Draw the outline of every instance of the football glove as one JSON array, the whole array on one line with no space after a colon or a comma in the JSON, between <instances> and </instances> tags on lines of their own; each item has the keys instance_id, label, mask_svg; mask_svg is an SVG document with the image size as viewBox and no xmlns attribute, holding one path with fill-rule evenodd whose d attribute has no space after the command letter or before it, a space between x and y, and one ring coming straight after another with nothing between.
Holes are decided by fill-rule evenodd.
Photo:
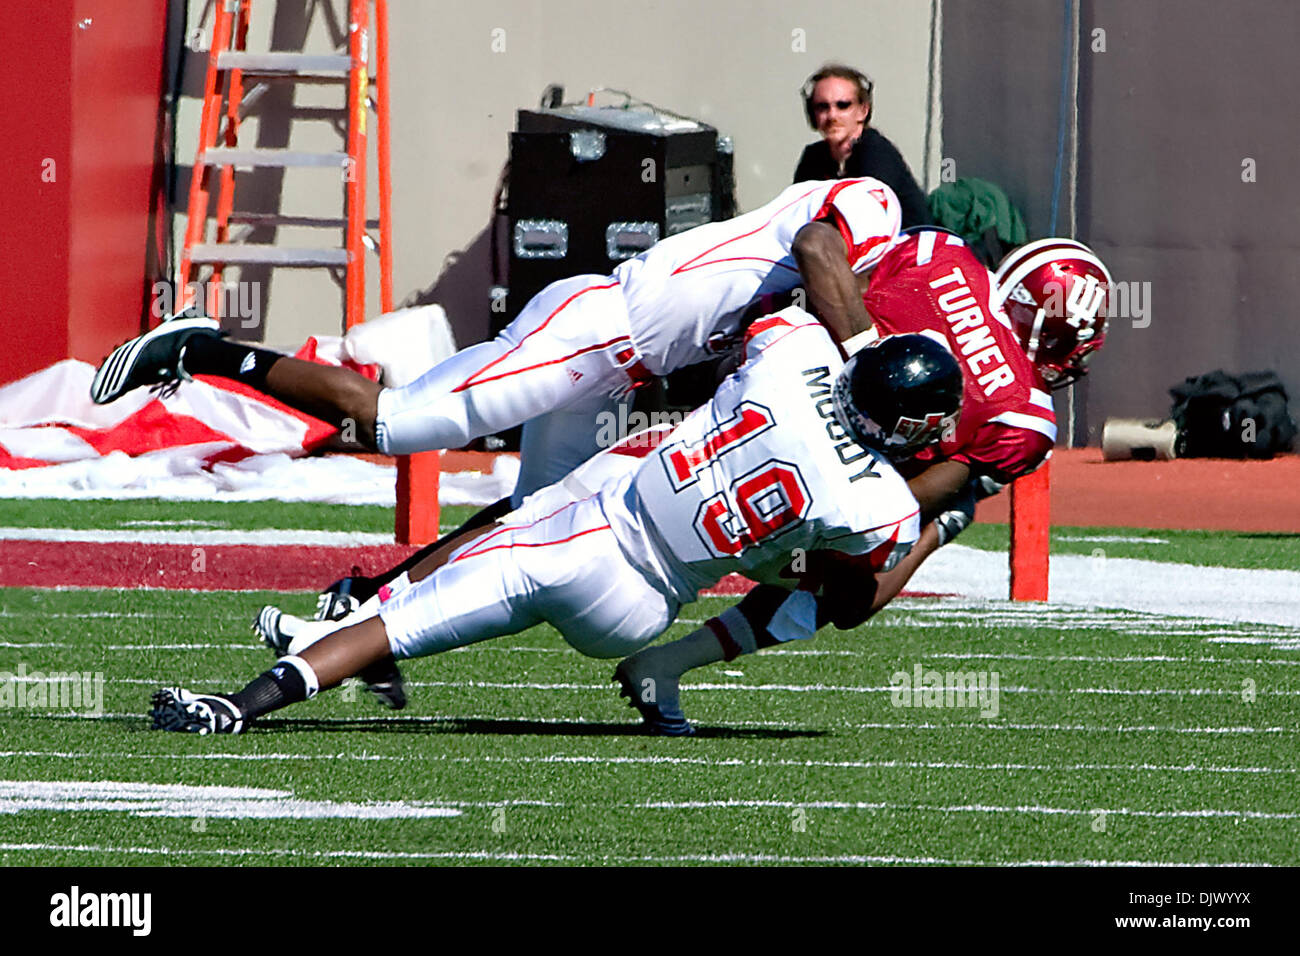
<instances>
[{"instance_id":1,"label":"football glove","mask_svg":"<svg viewBox=\"0 0 1300 956\"><path fill-rule=\"evenodd\" d=\"M940 548L950 542L967 527L972 523L977 502L998 493L1005 485L985 475L977 475L969 480L950 503L948 508L935 519L936 530L938 534Z\"/></svg>"}]
</instances>

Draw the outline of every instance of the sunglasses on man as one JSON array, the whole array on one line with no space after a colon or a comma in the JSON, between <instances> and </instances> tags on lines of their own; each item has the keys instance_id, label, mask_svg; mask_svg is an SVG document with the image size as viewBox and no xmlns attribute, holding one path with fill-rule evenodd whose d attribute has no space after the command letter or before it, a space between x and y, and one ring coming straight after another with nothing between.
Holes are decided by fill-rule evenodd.
<instances>
[{"instance_id":1,"label":"sunglasses on man","mask_svg":"<svg viewBox=\"0 0 1300 956\"><path fill-rule=\"evenodd\" d=\"M816 101L811 104L814 112L820 113L828 111L832 105L841 111L845 111L859 104L852 100L838 100L833 102L821 101Z\"/></svg>"}]
</instances>

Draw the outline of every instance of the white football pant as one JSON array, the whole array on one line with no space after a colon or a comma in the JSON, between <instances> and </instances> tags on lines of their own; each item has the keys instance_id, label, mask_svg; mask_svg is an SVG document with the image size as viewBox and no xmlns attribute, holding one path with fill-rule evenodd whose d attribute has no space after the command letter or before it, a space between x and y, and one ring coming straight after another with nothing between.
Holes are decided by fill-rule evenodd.
<instances>
[{"instance_id":1,"label":"white football pant","mask_svg":"<svg viewBox=\"0 0 1300 956\"><path fill-rule=\"evenodd\" d=\"M378 398L375 432L378 450L393 455L462 446L475 439L560 411L558 418L527 426L517 506L524 495L557 479L596 452L597 417L601 411L617 410L617 400L647 375L630 337L626 303L617 279L586 275L556 282L542 290L495 339L470 347L445 360L405 387L382 389Z\"/></svg>"},{"instance_id":2,"label":"white football pant","mask_svg":"<svg viewBox=\"0 0 1300 956\"><path fill-rule=\"evenodd\" d=\"M665 630L675 618L680 606L669 595L656 589L624 556L596 497L591 497L561 505L556 511L534 519L532 508L508 516L505 524L455 551L445 566L383 603L379 609L395 659L429 655L495 637L516 633L545 622L553 625L570 645L588 657L619 658L635 652Z\"/></svg>"}]
</instances>

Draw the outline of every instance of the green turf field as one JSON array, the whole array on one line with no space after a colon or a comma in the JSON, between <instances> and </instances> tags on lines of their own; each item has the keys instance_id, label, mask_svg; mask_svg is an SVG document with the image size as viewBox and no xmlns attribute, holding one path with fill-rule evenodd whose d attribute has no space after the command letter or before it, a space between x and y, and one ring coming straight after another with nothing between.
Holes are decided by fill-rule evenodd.
<instances>
[{"instance_id":1,"label":"green turf field","mask_svg":"<svg viewBox=\"0 0 1300 956\"><path fill-rule=\"evenodd\" d=\"M164 502L153 499L64 501L47 499L0 499L0 527L95 529L118 530L167 528L184 529L268 529L273 528L384 533L393 531L393 510L385 507L275 502ZM1300 570L1300 535L1241 532L1154 530L1103 527L1081 528L1064 526L1053 528L1052 553L1093 555L1099 551L1108 556L1214 566ZM1006 524L977 523L962 534L961 544L988 550L1005 550L1009 536ZM459 506L443 508L442 525L449 531L477 509Z\"/></svg>"},{"instance_id":2,"label":"green turf field","mask_svg":"<svg viewBox=\"0 0 1300 956\"><path fill-rule=\"evenodd\" d=\"M1224 625L1124 611L926 600L899 601L866 627L691 673L682 702L701 733L691 740L636 736L636 718L608 682L614 663L583 658L546 628L405 665L411 705L397 715L380 709L363 691L348 687L271 717L245 736L212 738L151 732L144 717L152 688L174 682L196 689L236 689L272 660L247 627L265 600L307 615L313 595L0 589L0 672L83 672L104 677L102 711L0 701L0 863L94 865L799 862L1105 862L1300 863L1300 789L1295 758L1300 727L1300 632L1272 626ZM7 501L4 525L116 528L133 521L212 521L214 526L383 530L384 510L272 505L205 506L135 503L26 513ZM891 693L896 674L997 674L998 696L926 706L926 697ZM1202 552L1193 538L1180 538L1178 560L1211 564L1240 553L1214 538ZM686 608L669 637L681 636L728 601L711 597ZM1123 535L1171 538L1171 532L1129 532Z\"/></svg>"}]
</instances>

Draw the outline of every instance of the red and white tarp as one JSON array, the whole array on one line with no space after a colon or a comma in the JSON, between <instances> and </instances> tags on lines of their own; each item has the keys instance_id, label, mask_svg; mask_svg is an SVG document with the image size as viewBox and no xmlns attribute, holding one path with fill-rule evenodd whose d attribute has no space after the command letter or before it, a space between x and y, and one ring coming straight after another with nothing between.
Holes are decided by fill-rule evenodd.
<instances>
[{"instance_id":1,"label":"red and white tarp","mask_svg":"<svg viewBox=\"0 0 1300 956\"><path fill-rule=\"evenodd\" d=\"M182 384L168 397L141 388L104 407L93 404L88 394L95 367L70 359L0 388L0 497L139 497L306 500L393 504L395 469L347 456L303 458L329 441L336 428L232 381L202 375ZM467 474L443 483L442 503L486 504L512 491L518 463L502 457L493 475ZM377 366L359 366L344 359L340 339L310 338L297 357L350 367L374 379Z\"/></svg>"}]
</instances>

